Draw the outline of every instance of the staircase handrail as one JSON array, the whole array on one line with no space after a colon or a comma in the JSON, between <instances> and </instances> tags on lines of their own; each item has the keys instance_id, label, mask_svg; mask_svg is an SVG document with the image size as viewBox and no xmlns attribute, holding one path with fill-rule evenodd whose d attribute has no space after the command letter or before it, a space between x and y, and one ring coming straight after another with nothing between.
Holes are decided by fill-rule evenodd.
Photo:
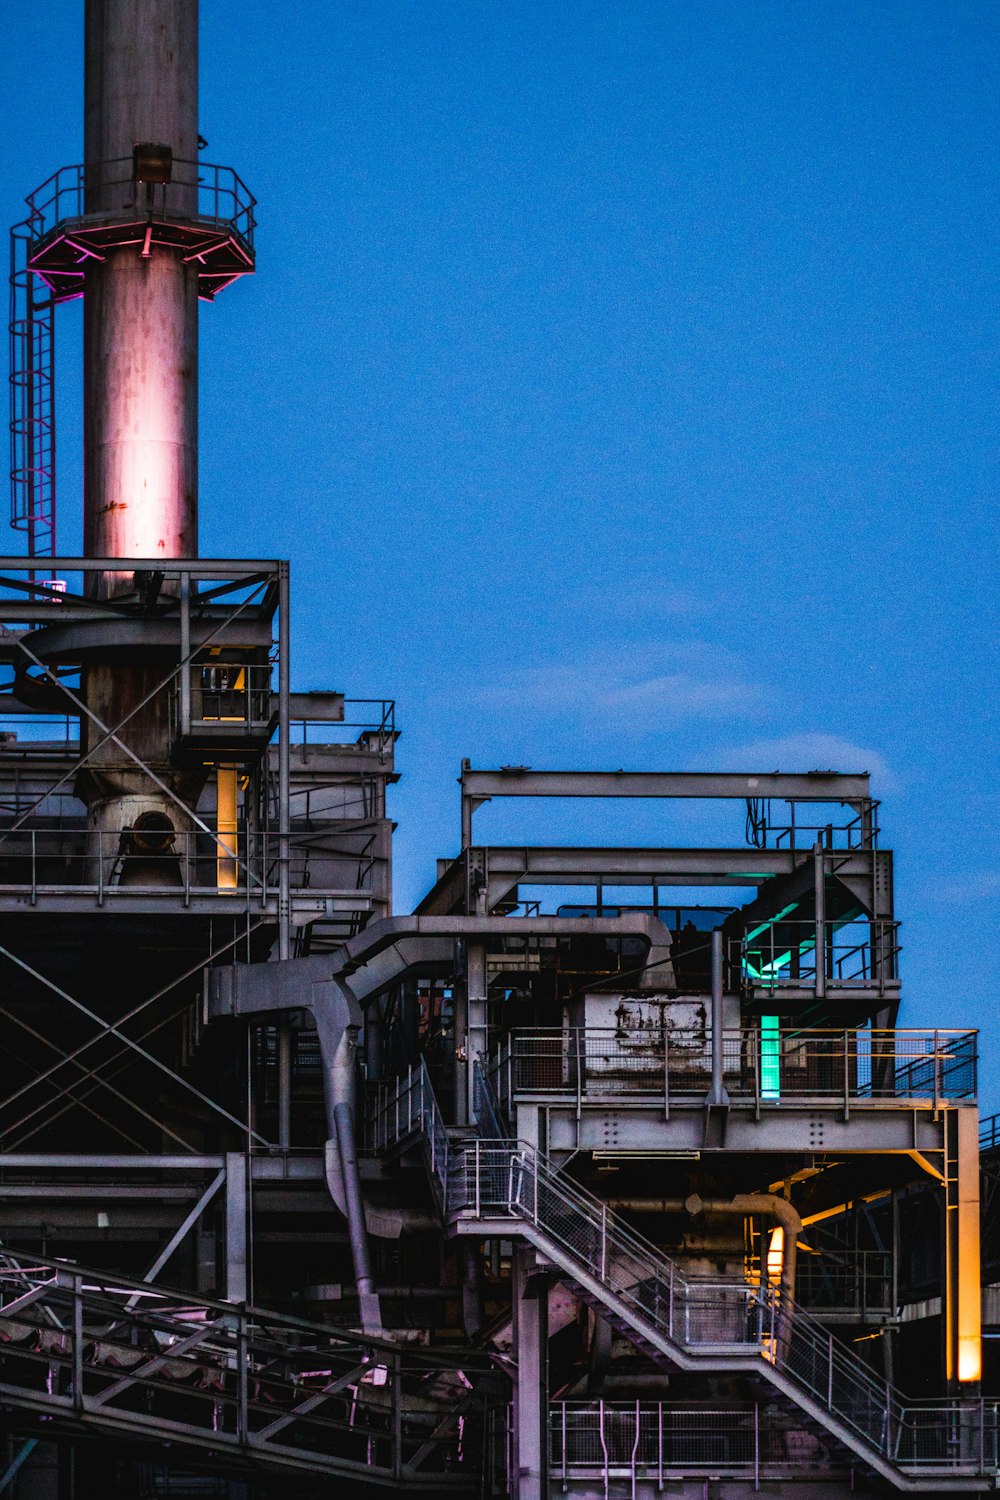
<instances>
[{"instance_id":1,"label":"staircase handrail","mask_svg":"<svg viewBox=\"0 0 1000 1500\"><path fill-rule=\"evenodd\" d=\"M561 1249L575 1268L626 1307L634 1322L651 1328L657 1336L691 1353L711 1347L713 1353L757 1354L884 1459L895 1465L937 1462L949 1466L976 1461L950 1447L957 1419L978 1412L983 1423L983 1403L963 1401L906 1403L899 1392L842 1345L823 1324L775 1286L730 1278L690 1278L665 1254L586 1189L557 1172L542 1152L528 1142L480 1138L451 1146L426 1068L422 1063L396 1082L399 1099L416 1093L417 1108L408 1107L409 1128L440 1130L444 1146L430 1149L431 1160L438 1162L438 1188L443 1206L452 1218L471 1210L474 1219L506 1218L534 1224L542 1237ZM931 1426L918 1429L913 1420L919 1411L938 1418ZM927 1446L941 1449L932 1459L925 1456Z\"/></svg>"},{"instance_id":2,"label":"staircase handrail","mask_svg":"<svg viewBox=\"0 0 1000 1500\"><path fill-rule=\"evenodd\" d=\"M368 1121L368 1137L376 1149L386 1149L399 1143L415 1132L421 1133L431 1178L442 1209L448 1200L449 1164L450 1149L447 1131L424 1058L417 1062L396 1078L378 1086L375 1104Z\"/></svg>"},{"instance_id":3,"label":"staircase handrail","mask_svg":"<svg viewBox=\"0 0 1000 1500\"><path fill-rule=\"evenodd\" d=\"M481 1060L477 1059L474 1063L473 1087L474 1115L482 1136L501 1141L508 1141L512 1139L498 1095L494 1086L492 1070L488 1071Z\"/></svg>"},{"instance_id":4,"label":"staircase handrail","mask_svg":"<svg viewBox=\"0 0 1000 1500\"><path fill-rule=\"evenodd\" d=\"M547 1239L556 1243L587 1273L669 1341L692 1349L727 1346L736 1354L754 1350L891 1462L907 1462L899 1450L907 1429L907 1406L897 1391L842 1346L822 1324L774 1287L721 1278L689 1278L671 1259L588 1192L555 1172L542 1154L529 1144L476 1141L457 1154L452 1174L452 1212L471 1207L477 1217L505 1216L534 1222ZM701 1336L723 1292L732 1294L729 1306L722 1306L730 1327L714 1337ZM943 1420L968 1407L968 1403L943 1401L938 1409ZM465 1203L458 1201L464 1177ZM559 1224L559 1210L571 1217Z\"/></svg>"}]
</instances>

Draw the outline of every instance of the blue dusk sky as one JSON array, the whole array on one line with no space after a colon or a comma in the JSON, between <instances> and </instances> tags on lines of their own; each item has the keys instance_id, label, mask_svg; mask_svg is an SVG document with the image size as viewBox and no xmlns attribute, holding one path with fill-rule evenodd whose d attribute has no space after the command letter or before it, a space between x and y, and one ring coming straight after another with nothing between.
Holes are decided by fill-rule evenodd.
<instances>
[{"instance_id":1,"label":"blue dusk sky","mask_svg":"<svg viewBox=\"0 0 1000 1500\"><path fill-rule=\"evenodd\" d=\"M603 0L202 0L202 125L207 159L235 166L259 198L258 271L201 312L201 548L206 554L287 556L292 560L294 684L398 700L397 909L408 911L459 841L458 764L649 769L871 770L882 805L883 842L896 850L906 1024L985 1028L984 1107L1000 1108L994 1028L999 971L996 740L997 237L1000 6L977 1ZM82 152L82 2L7 0L1 65L7 124L0 182L7 221L19 218L22 195ZM479 813L479 842L742 842L744 808L511 802ZM60 311L60 546L80 546L79 303Z\"/></svg>"}]
</instances>

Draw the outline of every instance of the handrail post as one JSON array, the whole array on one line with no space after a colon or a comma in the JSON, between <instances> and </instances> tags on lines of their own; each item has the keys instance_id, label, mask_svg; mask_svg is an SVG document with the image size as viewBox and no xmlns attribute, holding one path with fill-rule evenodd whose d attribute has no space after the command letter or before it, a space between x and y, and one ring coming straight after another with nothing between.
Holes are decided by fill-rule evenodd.
<instances>
[{"instance_id":1,"label":"handrail post","mask_svg":"<svg viewBox=\"0 0 1000 1500\"><path fill-rule=\"evenodd\" d=\"M828 1365L827 1390L827 1408L832 1411L833 1399L833 1373L834 1363L833 1336L830 1332L828 1335L828 1349L827 1353Z\"/></svg>"},{"instance_id":2,"label":"handrail post","mask_svg":"<svg viewBox=\"0 0 1000 1500\"><path fill-rule=\"evenodd\" d=\"M599 1264L600 1268L600 1278L603 1284L606 1280L607 1254L607 1205L602 1203L601 1208L601 1235Z\"/></svg>"},{"instance_id":3,"label":"handrail post","mask_svg":"<svg viewBox=\"0 0 1000 1500\"><path fill-rule=\"evenodd\" d=\"M475 1142L474 1168L475 1178L475 1190L474 1194L475 1214L477 1221L481 1216L481 1175L480 1171L481 1155L481 1143L478 1138Z\"/></svg>"},{"instance_id":4,"label":"handrail post","mask_svg":"<svg viewBox=\"0 0 1000 1500\"><path fill-rule=\"evenodd\" d=\"M640 1444L641 1425L640 1402L637 1398L635 1405L635 1425L634 1440L631 1455L631 1500L636 1500L637 1476L637 1456Z\"/></svg>"},{"instance_id":5,"label":"handrail post","mask_svg":"<svg viewBox=\"0 0 1000 1500\"><path fill-rule=\"evenodd\" d=\"M760 1476L760 1449L759 1402L755 1401L754 1408L754 1479L755 1491L759 1490Z\"/></svg>"},{"instance_id":6,"label":"handrail post","mask_svg":"<svg viewBox=\"0 0 1000 1500\"><path fill-rule=\"evenodd\" d=\"M657 1451L658 1455L657 1466L657 1476L658 1490L661 1494L663 1490L663 1472L664 1462L663 1439L663 1404L661 1399L657 1404L658 1408L658 1440Z\"/></svg>"},{"instance_id":7,"label":"handrail post","mask_svg":"<svg viewBox=\"0 0 1000 1500\"><path fill-rule=\"evenodd\" d=\"M397 1482L402 1478L403 1460L403 1413L402 1364L400 1355L395 1353L392 1357L392 1416L393 1420L391 1461L393 1477Z\"/></svg>"},{"instance_id":8,"label":"handrail post","mask_svg":"<svg viewBox=\"0 0 1000 1500\"><path fill-rule=\"evenodd\" d=\"M849 1048L849 1032L845 1029L843 1033L843 1058L844 1118L845 1122L849 1119L850 1111L850 1076L848 1052Z\"/></svg>"},{"instance_id":9,"label":"handrail post","mask_svg":"<svg viewBox=\"0 0 1000 1500\"><path fill-rule=\"evenodd\" d=\"M668 1337L673 1341L674 1333L674 1302L675 1280L675 1263L671 1259L670 1264L668 1283Z\"/></svg>"},{"instance_id":10,"label":"handrail post","mask_svg":"<svg viewBox=\"0 0 1000 1500\"><path fill-rule=\"evenodd\" d=\"M600 1439L603 1461L603 1472L604 1494L605 1500L609 1498L609 1457L606 1439L604 1419L604 1401L602 1397L599 1401L599 1423Z\"/></svg>"},{"instance_id":11,"label":"handrail post","mask_svg":"<svg viewBox=\"0 0 1000 1500\"><path fill-rule=\"evenodd\" d=\"M669 1122L670 1116L669 1073L669 1041L667 1031L664 1032L664 1120Z\"/></svg>"},{"instance_id":12,"label":"handrail post","mask_svg":"<svg viewBox=\"0 0 1000 1500\"><path fill-rule=\"evenodd\" d=\"M245 1312L240 1310L238 1314L237 1353L237 1437L242 1444L247 1441L249 1431L248 1412L248 1344Z\"/></svg>"},{"instance_id":13,"label":"handrail post","mask_svg":"<svg viewBox=\"0 0 1000 1500\"><path fill-rule=\"evenodd\" d=\"M73 1312L72 1347L73 1393L73 1404L78 1412L83 1409L83 1347L84 1343L83 1326L83 1278L79 1275L74 1275L72 1281Z\"/></svg>"},{"instance_id":14,"label":"handrail post","mask_svg":"<svg viewBox=\"0 0 1000 1500\"><path fill-rule=\"evenodd\" d=\"M934 1034L933 1086L933 1112L935 1121L937 1120L940 1108L941 1081L940 1069L939 1032L936 1028Z\"/></svg>"},{"instance_id":15,"label":"handrail post","mask_svg":"<svg viewBox=\"0 0 1000 1500\"><path fill-rule=\"evenodd\" d=\"M815 993L818 1000L824 999L826 994L826 924L825 901L825 859L821 840L818 838L814 847L814 898L815 920Z\"/></svg>"}]
</instances>

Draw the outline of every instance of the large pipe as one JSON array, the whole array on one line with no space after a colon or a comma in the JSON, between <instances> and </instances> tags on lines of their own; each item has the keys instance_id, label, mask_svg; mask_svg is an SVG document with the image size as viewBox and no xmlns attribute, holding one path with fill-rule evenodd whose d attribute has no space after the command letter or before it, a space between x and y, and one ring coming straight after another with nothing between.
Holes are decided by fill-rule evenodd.
<instances>
[{"instance_id":1,"label":"large pipe","mask_svg":"<svg viewBox=\"0 0 1000 1500\"><path fill-rule=\"evenodd\" d=\"M381 1321L370 1256L361 1190L354 1127L354 1112L349 1102L340 1099L334 1106L334 1119L344 1190L346 1214L358 1298L360 1306L362 1326L366 1332L378 1332Z\"/></svg>"},{"instance_id":2,"label":"large pipe","mask_svg":"<svg viewBox=\"0 0 1000 1500\"><path fill-rule=\"evenodd\" d=\"M797 1256L797 1240L802 1230L802 1220L793 1204L785 1198L770 1193L746 1193L723 1199L704 1199L699 1194L683 1199L643 1197L621 1197L606 1200L609 1208L641 1213L687 1213L691 1218L703 1213L744 1217L757 1216L774 1220L784 1231L784 1246L779 1290L783 1310L787 1313L793 1305Z\"/></svg>"},{"instance_id":3,"label":"large pipe","mask_svg":"<svg viewBox=\"0 0 1000 1500\"><path fill-rule=\"evenodd\" d=\"M134 245L109 250L105 259L89 262L84 296L84 504L85 552L92 556L184 557L197 555L197 359L198 309L197 266L176 249L151 244L144 254ZM141 213L145 187L130 181L134 145L152 143L170 147L176 163L198 161L198 0L86 0L85 145L87 213ZM176 181L196 181L196 169L175 166L169 206L173 216L196 212L196 187L187 192Z\"/></svg>"}]
</instances>

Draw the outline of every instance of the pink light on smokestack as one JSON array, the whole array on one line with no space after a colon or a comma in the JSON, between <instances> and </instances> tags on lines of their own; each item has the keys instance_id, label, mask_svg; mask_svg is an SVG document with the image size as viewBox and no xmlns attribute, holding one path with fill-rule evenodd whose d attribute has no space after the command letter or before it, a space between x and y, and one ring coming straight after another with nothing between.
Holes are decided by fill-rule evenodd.
<instances>
[{"instance_id":1,"label":"pink light on smokestack","mask_svg":"<svg viewBox=\"0 0 1000 1500\"><path fill-rule=\"evenodd\" d=\"M133 244L108 249L105 259L88 262L84 303L84 550L91 556L172 558L197 555L197 408L198 264L155 238L142 249ZM88 215L132 215L146 188L132 180L135 147L149 143L169 147L172 154L172 212L197 214L198 0L86 0L85 149ZM113 161L117 169L98 168Z\"/></svg>"}]
</instances>

